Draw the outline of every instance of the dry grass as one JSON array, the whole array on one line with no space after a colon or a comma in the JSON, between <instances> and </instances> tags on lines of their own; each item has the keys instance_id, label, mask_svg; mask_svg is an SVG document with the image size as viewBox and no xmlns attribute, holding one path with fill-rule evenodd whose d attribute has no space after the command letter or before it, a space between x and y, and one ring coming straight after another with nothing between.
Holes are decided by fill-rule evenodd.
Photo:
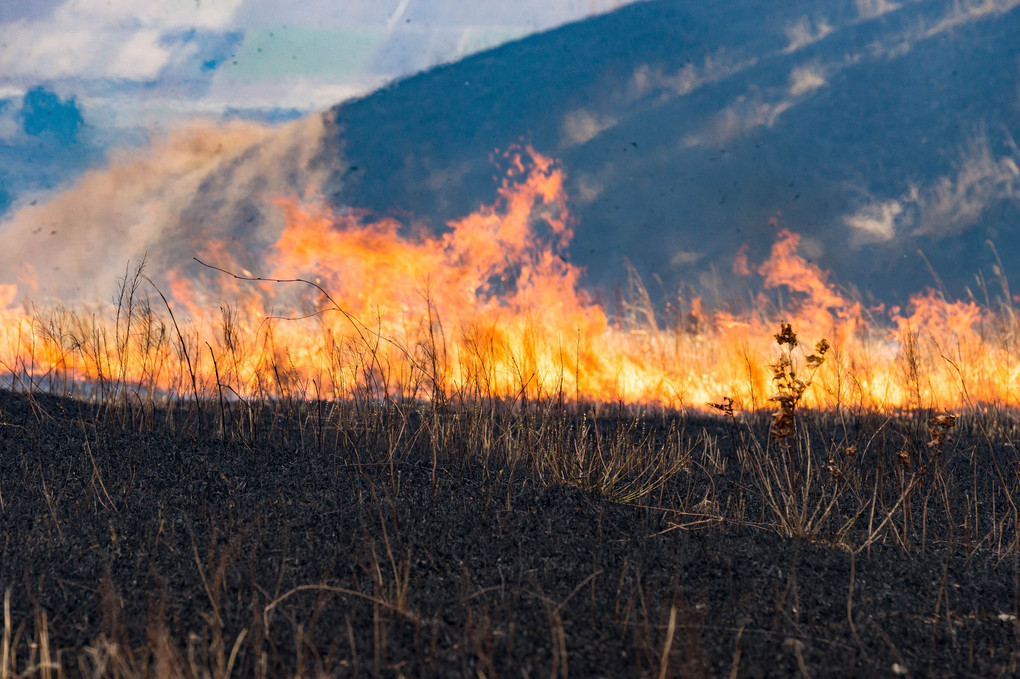
<instances>
[{"instance_id":1,"label":"dry grass","mask_svg":"<svg viewBox=\"0 0 1020 679\"><path fill-rule=\"evenodd\" d=\"M142 293L142 267L122 283L112 324L90 313L61 310L35 318L36 331L47 343L47 360L28 354L6 368L6 384L31 400L43 393L70 394L99 406L95 425L207 435L249 446L275 440L295 422L300 446L322 451L342 451L391 469L389 493L399 493L398 464L413 452L424 452L432 462L433 487L441 466L479 463L496 475L527 474L545 484L577 487L604 501L640 505L670 515L670 530L691 530L734 522L860 554L881 543L911 552L941 541L1010 558L1020 552L1020 517L1015 500L1020 484L1013 413L973 399L970 411L950 415L925 404L932 352L918 332L907 333L900 358L904 379L915 395L915 409L891 414L868 412L864 397L847 398L866 378L867 366L847 365L824 338L804 357L792 326L781 323L762 410L741 410L730 397L714 406L730 425L727 442L697 424L699 415L682 408L638 407L610 401L584 403L562 390L541 391L527 356L509 356L516 369L516 389L506 394L495 387L493 338L480 333L468 338L470 377L456 384L451 378L446 332L431 312L415 342L396 347L406 360L395 366L382 347L394 344L369 323L349 318L353 334L337 335L324 325L330 361L317 378L302 377L286 348L275 344L273 319L246 341L234 310L224 305L215 338L204 339L198 329L179 325L164 297L167 321ZM243 646L253 643L262 652L278 606L296 597L352 597L371 603L376 617L375 672L386 670L386 633L395 620L427 627L425 618L409 604L408 581L413 555L402 553L380 514L385 540L366 546L366 569L374 575L368 592L310 582L273 595L240 633L228 635L218 609L229 551L194 555L210 610L205 630L181 640L155 618L141 647L127 642L112 585L104 594L109 610L105 632L71 660L49 646L47 613L41 605L30 619L14 620L6 590L0 679L64 676L70 666L84 676L230 677ZM665 677L677 652L698 659L697 649L676 647L676 632L683 605L672 605L667 621L656 621L641 601L630 601L617 614L631 630L630 619L641 620L648 673ZM569 663L560 606L536 590L547 609L554 674L568 676ZM825 383L835 407L825 411L804 407L805 395L829 358L836 364ZM491 633L480 610L466 635L482 665L491 667ZM933 343L955 370L961 392L968 394L968 365L953 362L967 352ZM103 507L115 504L93 459L93 499ZM958 532L934 537L927 527L937 519ZM982 442L984 450L960 445L960 431ZM299 668L308 663L298 622ZM1001 327L1003 346L1012 342L1013 325ZM642 287L645 323L655 317ZM195 365L207 355L214 370L201 373ZM736 478L732 489L719 490L717 479ZM356 647L351 636L347 655L368 652ZM324 671L343 673L338 660ZM37 418L51 417L40 405Z\"/></svg>"}]
</instances>

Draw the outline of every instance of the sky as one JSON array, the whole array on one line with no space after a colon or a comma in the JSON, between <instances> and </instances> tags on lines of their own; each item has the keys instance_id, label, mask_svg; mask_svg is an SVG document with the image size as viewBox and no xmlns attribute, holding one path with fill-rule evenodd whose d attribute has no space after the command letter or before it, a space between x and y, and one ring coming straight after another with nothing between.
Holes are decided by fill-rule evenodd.
<instances>
[{"instance_id":1,"label":"sky","mask_svg":"<svg viewBox=\"0 0 1020 679\"><path fill-rule=\"evenodd\" d=\"M809 0L740 13L740 2L698 4L685 2L636 4L610 21L620 51L580 58L593 86L526 76L528 59L502 63L482 89L495 107L472 109L472 99L456 99L451 89L414 95L423 127L404 126L406 134L371 135L378 109L368 105L360 127L344 143L345 159L357 158L356 139L372 140L353 167L375 154L407 174L383 171L345 188L344 200L379 213L395 206L436 225L465 212L441 212L441 205L477 206L482 199L463 186L468 173L490 192L489 136L472 134L477 147L430 143L450 130L446 116L427 113L454 104L495 128L528 110L528 127L512 133L546 135L547 151L568 167L573 205L604 260L589 260L589 270L617 273L621 247L632 262L649 261L646 278L685 281L722 255L693 229L676 228L674 215L716 229L771 222L779 210L805 233L801 251L815 259L842 251L916 253L919 240L950 237L984 227L976 243L1016 225L1008 210L1020 204L1020 154L1016 142L1020 63L1014 42L1020 0ZM34 257L78 286L82 280L111 282L137 254L157 250L185 207L221 217L229 205L241 214L250 201L253 176L274 186L288 186L288 159L313 157L324 132L309 115L399 78L523 36L616 8L634 0L309 0L298 4L267 0L0 0L0 237L15 246L0 246L0 277ZM305 190L342 177L301 160ZM263 152L217 178L221 154L241 156L256 142ZM998 240L1007 263L1020 262L1020 239ZM540 66L570 79L570 71L555 53ZM644 247L634 233L656 234L657 248ZM514 86L518 107L501 119ZM616 142L629 135L625 150L642 149L623 158ZM534 83L549 81L556 87L539 93ZM198 193L206 177L217 190ZM433 190L460 181L458 192Z\"/></svg>"},{"instance_id":2,"label":"sky","mask_svg":"<svg viewBox=\"0 0 1020 679\"><path fill-rule=\"evenodd\" d=\"M634 0L304 0L298 4L267 0L29 0L1 0L0 5L0 168L0 216L22 194L53 188L102 161L109 148L141 145L182 121L200 117L216 119L237 118L273 123L288 120L373 90L390 81L532 33L613 9Z\"/></svg>"}]
</instances>

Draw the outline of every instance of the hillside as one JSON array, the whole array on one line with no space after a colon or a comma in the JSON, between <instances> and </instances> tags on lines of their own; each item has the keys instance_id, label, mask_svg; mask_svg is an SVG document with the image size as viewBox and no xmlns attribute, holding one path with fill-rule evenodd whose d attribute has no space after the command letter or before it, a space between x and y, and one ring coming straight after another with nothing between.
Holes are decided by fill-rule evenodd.
<instances>
[{"instance_id":1,"label":"hillside","mask_svg":"<svg viewBox=\"0 0 1020 679\"><path fill-rule=\"evenodd\" d=\"M771 3L728 0L708 4L653 0L540 34L422 73L282 128L196 128L141 155L114 157L109 169L90 173L46 204L21 207L0 230L0 283L21 283L22 296L59 297L106 293L127 262L146 253L157 280L170 268L195 276L192 259L214 239L225 243L243 267L268 274L264 253L284 224L274 200L282 196L323 197L337 210L366 210L370 220L393 216L412 229L442 232L450 222L494 201L506 151L527 144L565 170L574 237L565 256L586 270L583 283L608 298L626 281L626 261L633 263L657 304L694 292L722 303L761 286L754 272L783 227L801 234L800 253L871 302L901 303L925 286L943 285L952 297L996 297L1020 254L1020 155L1013 136L1020 123L1016 37L1020 32L1020 5L1014 0L990 0L981 4L928 0L895 4L879 0ZM752 275L748 281L732 276L734 258L745 244Z\"/></svg>"}]
</instances>

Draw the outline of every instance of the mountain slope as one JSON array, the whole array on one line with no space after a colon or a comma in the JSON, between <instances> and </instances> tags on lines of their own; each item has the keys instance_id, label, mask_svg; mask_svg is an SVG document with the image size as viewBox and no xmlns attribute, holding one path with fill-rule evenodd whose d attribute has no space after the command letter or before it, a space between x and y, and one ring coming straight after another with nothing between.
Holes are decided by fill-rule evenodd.
<instances>
[{"instance_id":1,"label":"mountain slope","mask_svg":"<svg viewBox=\"0 0 1020 679\"><path fill-rule=\"evenodd\" d=\"M624 256L648 279L658 277L667 298L687 282L707 286L710 264L725 272L741 244L748 243L753 258L765 254L777 225L803 233L805 253L844 281L883 298L897 298L933 282L919 248L955 295L993 260L984 240L992 238L1005 262L1020 253L1016 231L1020 186L1011 134L1020 124L1016 35L1020 34L1020 12L1013 3L986 3L968 10L947 2L914 2L897 9L858 3L696 3L662 1L644 3L503 47L418 76L332 110L336 155L345 158L328 182L333 201L386 213L413 214L437 226L476 207L492 193L492 152L523 141L560 160L567 171L578 225L571 256L587 269L590 283L610 285L622 277Z\"/></svg>"},{"instance_id":2,"label":"mountain slope","mask_svg":"<svg viewBox=\"0 0 1020 679\"><path fill-rule=\"evenodd\" d=\"M899 303L926 285L942 285L954 297L1000 290L999 274L1020 276L1020 154L1013 138L1020 126L1020 0L961 3L948 0L848 0L769 2L651 0L528 38L394 83L384 89L279 129L194 130L154 148L147 159L116 159L105 174L93 172L48 205L22 208L0 230L0 283L20 282L24 295L64 297L107 288L129 259L147 252L152 272L179 267L190 277L193 257L214 240L225 242L241 266L265 272L264 251L284 225L273 200L282 196L323 196L339 210L358 209L436 231L494 199L502 154L522 144L557 160L565 171L575 234L567 256L586 270L585 284L609 294L626 279L626 261L631 262L659 304L695 291L723 302L761 284L732 275L733 260L744 245L751 264L762 261L781 227L803 234L799 252L869 300ZM82 245L106 238L111 245L82 254Z\"/></svg>"}]
</instances>

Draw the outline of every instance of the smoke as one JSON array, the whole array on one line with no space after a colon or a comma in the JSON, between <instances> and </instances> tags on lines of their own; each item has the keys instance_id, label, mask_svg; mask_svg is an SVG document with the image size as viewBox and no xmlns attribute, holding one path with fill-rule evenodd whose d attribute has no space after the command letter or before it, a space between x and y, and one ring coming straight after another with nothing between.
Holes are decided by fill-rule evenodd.
<instances>
[{"instance_id":1,"label":"smoke","mask_svg":"<svg viewBox=\"0 0 1020 679\"><path fill-rule=\"evenodd\" d=\"M667 69L660 65L642 64L634 70L629 87L628 100L633 101L649 96L666 97L681 97L689 94L705 85L722 81L755 66L759 61L755 57L741 58L724 50L719 50L706 56L701 64L687 63L674 70Z\"/></svg>"},{"instance_id":2,"label":"smoke","mask_svg":"<svg viewBox=\"0 0 1020 679\"><path fill-rule=\"evenodd\" d=\"M788 89L768 88L764 91L753 87L735 98L731 103L709 118L701 130L685 136L684 145L690 147L711 144L724 144L757 128L774 126L785 112L809 99L820 89L827 86L829 73L837 72L851 63L856 58L847 54L842 61L829 64L813 63L794 66L790 71Z\"/></svg>"},{"instance_id":3,"label":"smoke","mask_svg":"<svg viewBox=\"0 0 1020 679\"><path fill-rule=\"evenodd\" d=\"M853 214L844 217L844 223L852 229L854 244L859 244L890 241L895 237L895 230L896 220L903 212L903 205L897 200L873 203L865 206Z\"/></svg>"},{"instance_id":4,"label":"smoke","mask_svg":"<svg viewBox=\"0 0 1020 679\"><path fill-rule=\"evenodd\" d=\"M953 170L926 183L911 184L900 196L892 199L870 201L842 220L852 231L855 244L893 241L898 236L925 236L944 237L957 234L977 224L988 209L1004 200L1020 203L1020 152L1010 138L1006 142L1009 152L997 156L986 134L979 133L961 150Z\"/></svg>"},{"instance_id":5,"label":"smoke","mask_svg":"<svg viewBox=\"0 0 1020 679\"><path fill-rule=\"evenodd\" d=\"M954 2L951 10L937 23L925 32L924 37L929 38L970 22L995 17L1010 12L1020 5L1020 0L966 0L962 2Z\"/></svg>"},{"instance_id":6,"label":"smoke","mask_svg":"<svg viewBox=\"0 0 1020 679\"><path fill-rule=\"evenodd\" d=\"M218 124L195 122L174 132L147 149L114 153L107 167L86 172L70 188L40 204L22 206L0 225L0 283L8 301L93 300L109 297L125 268L146 255L157 278L166 270L188 262L209 238L235 234L234 244L272 239L271 231L282 227L282 219L269 201L316 185L316 177L309 167L313 154L321 148L322 117L315 115L278 129L242 122Z\"/></svg>"},{"instance_id":7,"label":"smoke","mask_svg":"<svg viewBox=\"0 0 1020 679\"><path fill-rule=\"evenodd\" d=\"M824 70L816 65L797 66L791 71L790 78L790 95L794 97L800 96L806 93L824 86L827 84L826 76Z\"/></svg>"},{"instance_id":8,"label":"smoke","mask_svg":"<svg viewBox=\"0 0 1020 679\"><path fill-rule=\"evenodd\" d=\"M873 19L900 8L900 4L886 0L855 0L855 4L858 11L858 14L861 19Z\"/></svg>"},{"instance_id":9,"label":"smoke","mask_svg":"<svg viewBox=\"0 0 1020 679\"><path fill-rule=\"evenodd\" d=\"M784 53L792 53L821 40L833 32L833 27L824 19L814 22L805 15L794 23L788 26L785 31L789 43Z\"/></svg>"},{"instance_id":10,"label":"smoke","mask_svg":"<svg viewBox=\"0 0 1020 679\"><path fill-rule=\"evenodd\" d=\"M765 100L759 92L738 96L732 103L710 118L701 133L688 135L683 142L689 147L713 144L726 144L758 127L772 127L783 114L799 102L797 98L779 98L771 101Z\"/></svg>"},{"instance_id":11,"label":"smoke","mask_svg":"<svg viewBox=\"0 0 1020 679\"><path fill-rule=\"evenodd\" d=\"M569 147L583 145L603 132L611 128L617 123L616 119L610 116L598 116L584 109L579 109L566 114L562 125L563 137L562 146Z\"/></svg>"},{"instance_id":12,"label":"smoke","mask_svg":"<svg viewBox=\"0 0 1020 679\"><path fill-rule=\"evenodd\" d=\"M1012 154L996 157L986 136L980 135L972 141L962 154L955 173L941 177L918 196L919 217L913 231L914 235L947 235L963 230L977 222L988 207L996 202L1004 200L1020 201L1020 155L1014 145Z\"/></svg>"},{"instance_id":13,"label":"smoke","mask_svg":"<svg viewBox=\"0 0 1020 679\"><path fill-rule=\"evenodd\" d=\"M965 0L952 3L948 10L933 20L920 21L906 29L881 41L877 41L868 46L866 51L871 59L891 59L900 57L910 52L917 44L935 38L972 23L994 19L1012 11L1020 5L1020 0ZM891 5L883 0L858 0L858 7L876 7L874 15L862 10L860 19L868 20L900 6Z\"/></svg>"}]
</instances>

